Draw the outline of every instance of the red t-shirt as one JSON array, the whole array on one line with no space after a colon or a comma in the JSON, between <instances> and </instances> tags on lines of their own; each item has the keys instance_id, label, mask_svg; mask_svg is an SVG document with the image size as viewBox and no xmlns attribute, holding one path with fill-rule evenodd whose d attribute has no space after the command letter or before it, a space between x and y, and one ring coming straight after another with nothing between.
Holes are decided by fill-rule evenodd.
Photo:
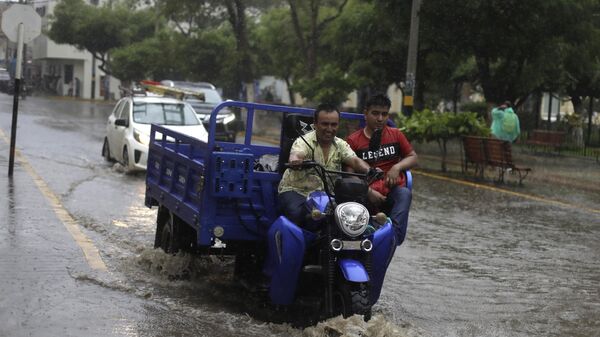
<instances>
[{"instance_id":1,"label":"red t-shirt","mask_svg":"<svg viewBox=\"0 0 600 337\"><path fill-rule=\"evenodd\" d=\"M378 151L369 151L369 145L370 139L364 133L363 129L359 129L347 137L347 141L350 146L355 152L357 156L365 161L372 167L381 168L386 174L390 168L413 151L412 146L402 132L398 129L385 126L382 131L381 144ZM390 192L383 179L372 183L370 187L384 195ZM397 179L397 183L400 187L405 185L405 176L400 174Z\"/></svg>"}]
</instances>

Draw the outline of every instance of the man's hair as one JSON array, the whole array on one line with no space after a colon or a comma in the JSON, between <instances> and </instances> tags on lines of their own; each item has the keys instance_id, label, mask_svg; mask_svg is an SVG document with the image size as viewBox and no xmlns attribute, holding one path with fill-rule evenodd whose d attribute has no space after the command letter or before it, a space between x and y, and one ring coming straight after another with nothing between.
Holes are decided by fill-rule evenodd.
<instances>
[{"instance_id":1,"label":"man's hair","mask_svg":"<svg viewBox=\"0 0 600 337\"><path fill-rule=\"evenodd\" d=\"M340 112L338 108L334 105L329 103L322 103L317 106L317 107L314 112L314 122L316 123L318 120L318 116L321 111L328 112L337 112L339 117L340 113Z\"/></svg>"},{"instance_id":2,"label":"man's hair","mask_svg":"<svg viewBox=\"0 0 600 337\"><path fill-rule=\"evenodd\" d=\"M388 96L382 93L378 93L373 95L367 100L365 105L365 109L367 109L373 106L383 106L389 108L391 107L391 102Z\"/></svg>"}]
</instances>

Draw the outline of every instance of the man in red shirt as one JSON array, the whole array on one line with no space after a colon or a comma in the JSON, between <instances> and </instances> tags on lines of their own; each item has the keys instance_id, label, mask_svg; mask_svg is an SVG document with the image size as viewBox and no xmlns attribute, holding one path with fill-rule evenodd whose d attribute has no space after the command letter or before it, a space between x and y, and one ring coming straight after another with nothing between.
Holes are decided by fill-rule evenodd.
<instances>
[{"instance_id":1,"label":"man in red shirt","mask_svg":"<svg viewBox=\"0 0 600 337\"><path fill-rule=\"evenodd\" d=\"M360 158L367 162L372 167L379 168L384 171L385 175L384 179L376 181L370 185L368 197L372 207L386 212L392 220L396 235L396 244L400 245L404 241L406 234L409 210L412 198L411 192L405 185L405 176L402 172L417 166L417 155L409 142L401 131L396 128L389 127L387 123L391 102L385 94L376 94L367 100L364 112L366 123L365 127L348 136L347 142Z\"/></svg>"}]
</instances>

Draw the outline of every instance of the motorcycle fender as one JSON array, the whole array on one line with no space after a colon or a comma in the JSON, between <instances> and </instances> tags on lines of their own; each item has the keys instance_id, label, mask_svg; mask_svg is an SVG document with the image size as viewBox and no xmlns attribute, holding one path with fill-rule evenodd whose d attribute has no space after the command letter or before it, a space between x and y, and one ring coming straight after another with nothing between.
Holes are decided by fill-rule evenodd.
<instances>
[{"instance_id":1,"label":"motorcycle fender","mask_svg":"<svg viewBox=\"0 0 600 337\"><path fill-rule=\"evenodd\" d=\"M362 263L356 260L352 259L340 259L339 264L340 268L345 279L351 282L355 282L359 283L364 282L369 282L369 276L365 268Z\"/></svg>"}]
</instances>

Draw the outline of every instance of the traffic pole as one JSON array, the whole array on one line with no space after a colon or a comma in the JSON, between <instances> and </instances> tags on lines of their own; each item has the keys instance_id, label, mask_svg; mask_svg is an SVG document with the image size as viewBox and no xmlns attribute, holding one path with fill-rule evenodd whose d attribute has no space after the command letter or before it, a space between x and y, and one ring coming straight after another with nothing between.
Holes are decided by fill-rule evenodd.
<instances>
[{"instance_id":1,"label":"traffic pole","mask_svg":"<svg viewBox=\"0 0 600 337\"><path fill-rule=\"evenodd\" d=\"M404 91L403 109L404 115L411 116L413 111L414 102L414 98L416 90L416 75L417 65L418 43L419 21L419 11L421 4L421 0L413 0L412 2L410 31L409 36L409 44L407 60L407 68L405 84L403 91Z\"/></svg>"},{"instance_id":2,"label":"traffic pole","mask_svg":"<svg viewBox=\"0 0 600 337\"><path fill-rule=\"evenodd\" d=\"M15 153L15 149L17 126L18 108L19 104L20 88L21 77L22 67L22 61L24 33L24 26L21 22L18 27L17 50L17 56L15 74L14 87L13 110L11 127L10 148L8 176L11 177L13 176L14 161Z\"/></svg>"}]
</instances>

